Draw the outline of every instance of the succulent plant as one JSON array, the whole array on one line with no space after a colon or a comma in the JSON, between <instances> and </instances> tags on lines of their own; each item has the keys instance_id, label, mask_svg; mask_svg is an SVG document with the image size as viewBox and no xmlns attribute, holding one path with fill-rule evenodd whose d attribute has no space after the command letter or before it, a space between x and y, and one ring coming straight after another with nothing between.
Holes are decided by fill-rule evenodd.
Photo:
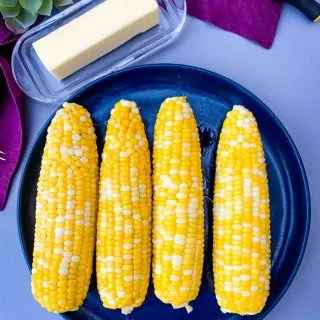
<instances>
[{"instance_id":1,"label":"succulent plant","mask_svg":"<svg viewBox=\"0 0 320 320\"><path fill-rule=\"evenodd\" d=\"M35 23L39 15L50 16L54 5L58 7L62 7L67 6L75 2L72 0L0 0L0 11L5 21L7 28L11 30L13 33L18 34L24 33L29 27Z\"/></svg>"}]
</instances>

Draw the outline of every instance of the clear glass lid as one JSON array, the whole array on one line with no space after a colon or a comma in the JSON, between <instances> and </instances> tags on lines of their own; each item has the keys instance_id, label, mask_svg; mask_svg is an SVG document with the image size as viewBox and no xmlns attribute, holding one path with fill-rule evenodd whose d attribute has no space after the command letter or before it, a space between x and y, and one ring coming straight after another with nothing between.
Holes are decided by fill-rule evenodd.
<instances>
[{"instance_id":1,"label":"clear glass lid","mask_svg":"<svg viewBox=\"0 0 320 320\"><path fill-rule=\"evenodd\" d=\"M14 49L12 57L12 67L15 79L23 92L32 98L43 102L52 103L62 103L68 97L93 81L112 72L119 70L153 53L173 41L181 31L186 19L186 0L157 0L160 10L160 24L157 26L135 37L116 49L78 71L61 81L55 79L44 66L37 55L33 47L34 42L86 12L103 1L83 0L27 32L20 38Z\"/></svg>"}]
</instances>

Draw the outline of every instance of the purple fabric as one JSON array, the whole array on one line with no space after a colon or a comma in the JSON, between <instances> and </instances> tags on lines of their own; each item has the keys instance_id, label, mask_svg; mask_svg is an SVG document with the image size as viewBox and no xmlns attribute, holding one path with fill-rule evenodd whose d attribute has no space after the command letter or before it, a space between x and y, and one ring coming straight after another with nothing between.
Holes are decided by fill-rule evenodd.
<instances>
[{"instance_id":1,"label":"purple fabric","mask_svg":"<svg viewBox=\"0 0 320 320\"><path fill-rule=\"evenodd\" d=\"M188 6L188 13L202 20L210 22L226 30L233 32L258 43L266 48L271 48L276 32L278 23L281 13L282 4L274 0L187 0Z\"/></svg>"},{"instance_id":2,"label":"purple fabric","mask_svg":"<svg viewBox=\"0 0 320 320\"><path fill-rule=\"evenodd\" d=\"M5 40L11 36L11 32L8 30L3 22L3 20L1 20L0 23L0 44L1 44L6 41Z\"/></svg>"},{"instance_id":3,"label":"purple fabric","mask_svg":"<svg viewBox=\"0 0 320 320\"><path fill-rule=\"evenodd\" d=\"M22 125L20 115L20 109L23 99L23 95L14 80L9 62L13 45L18 38L14 36L6 29L2 19L0 17L0 150L6 153L3 157L7 160L5 161L0 161L0 211L4 209L10 184L19 159L22 143Z\"/></svg>"}]
</instances>

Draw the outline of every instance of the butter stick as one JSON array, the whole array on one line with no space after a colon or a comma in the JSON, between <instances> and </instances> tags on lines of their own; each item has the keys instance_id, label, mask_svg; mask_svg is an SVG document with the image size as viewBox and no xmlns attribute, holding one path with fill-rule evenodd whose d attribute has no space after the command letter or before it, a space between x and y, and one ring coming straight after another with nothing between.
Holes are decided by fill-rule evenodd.
<instances>
[{"instance_id":1,"label":"butter stick","mask_svg":"<svg viewBox=\"0 0 320 320\"><path fill-rule=\"evenodd\" d=\"M41 61L47 69L56 79L61 80L115 49L140 33L144 32L158 24L160 20L159 13L159 9L156 0L105 0L100 4L63 26L33 43L34 48Z\"/></svg>"}]
</instances>

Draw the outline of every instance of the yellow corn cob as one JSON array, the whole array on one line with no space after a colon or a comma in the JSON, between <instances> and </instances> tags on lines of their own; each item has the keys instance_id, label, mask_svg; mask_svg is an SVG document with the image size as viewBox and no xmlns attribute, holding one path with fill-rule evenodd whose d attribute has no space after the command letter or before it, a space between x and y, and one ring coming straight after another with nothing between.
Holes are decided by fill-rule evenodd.
<instances>
[{"instance_id":1,"label":"yellow corn cob","mask_svg":"<svg viewBox=\"0 0 320 320\"><path fill-rule=\"evenodd\" d=\"M108 123L105 144L102 159L100 178L100 198L98 214L97 253L97 276L98 290L104 306L111 309L121 308L124 314L128 314L136 307L140 306L145 299L149 282L151 254L151 202L152 198L150 154L143 123L139 114L139 110L134 102L121 100L115 107Z\"/></svg>"},{"instance_id":2,"label":"yellow corn cob","mask_svg":"<svg viewBox=\"0 0 320 320\"><path fill-rule=\"evenodd\" d=\"M217 154L217 162L214 199L214 242L213 257L215 290L218 302L222 311L244 315L258 314L264 306L269 294L270 272L270 222L268 184L264 153L260 135L254 115L242 106L235 106L232 111L228 113L221 132Z\"/></svg>"},{"instance_id":3,"label":"yellow corn cob","mask_svg":"<svg viewBox=\"0 0 320 320\"><path fill-rule=\"evenodd\" d=\"M32 279L32 289L35 299L50 312L65 312L78 309L82 304L87 294L91 276L94 250L94 244L97 192L98 166L98 159L96 143L96 137L89 113L81 106L71 103L65 103L63 108L58 111L49 128L42 161L37 193L35 238L33 256Z\"/></svg>"},{"instance_id":4,"label":"yellow corn cob","mask_svg":"<svg viewBox=\"0 0 320 320\"><path fill-rule=\"evenodd\" d=\"M154 174L153 172L154 194L153 225L153 279L156 296L165 303L169 303L175 308L186 307L188 312L193 311L189 303L197 297L201 281L203 262L204 234L203 192L202 187L201 152L197 125L192 110L185 97L167 98L162 105L158 115L155 127L153 162Z\"/></svg>"}]
</instances>

